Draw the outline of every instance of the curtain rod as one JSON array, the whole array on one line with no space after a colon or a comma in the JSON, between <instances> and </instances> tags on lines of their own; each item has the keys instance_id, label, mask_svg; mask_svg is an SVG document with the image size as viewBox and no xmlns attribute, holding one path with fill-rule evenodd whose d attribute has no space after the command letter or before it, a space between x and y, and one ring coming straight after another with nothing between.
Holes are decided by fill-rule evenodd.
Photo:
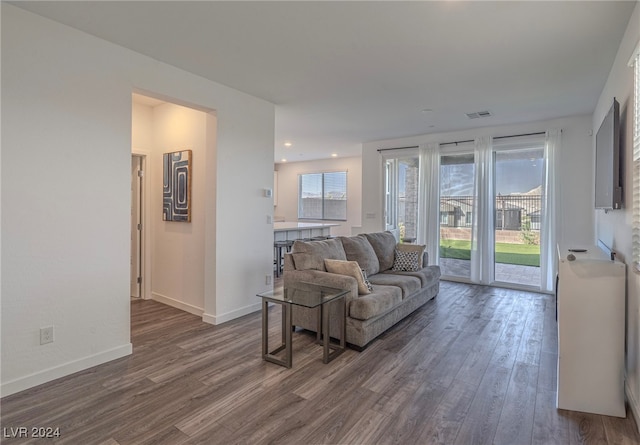
<instances>
[{"instance_id":1,"label":"curtain rod","mask_svg":"<svg viewBox=\"0 0 640 445\"><path fill-rule=\"evenodd\" d=\"M545 132L533 132L535 133L517 134L519 135L501 136L495 137L492 139L500 139L518 137L533 136L544 135L547 133Z\"/></svg>"},{"instance_id":2,"label":"curtain rod","mask_svg":"<svg viewBox=\"0 0 640 445\"><path fill-rule=\"evenodd\" d=\"M377 151L379 152L395 150L410 149L416 149L420 147L418 146L406 146L406 147L388 148L378 149Z\"/></svg>"},{"instance_id":3,"label":"curtain rod","mask_svg":"<svg viewBox=\"0 0 640 445\"><path fill-rule=\"evenodd\" d=\"M515 135L501 136L493 137L493 139L500 139L520 137L544 135L547 132L536 132L532 133L520 134ZM439 144L440 146L447 145L456 145L464 143L472 143L475 141L472 139L470 140L465 140L449 142ZM393 148L379 149L376 151L380 152L392 150L412 149L419 148L418 146L410 146L406 147L401 147Z\"/></svg>"},{"instance_id":4,"label":"curtain rod","mask_svg":"<svg viewBox=\"0 0 640 445\"><path fill-rule=\"evenodd\" d=\"M513 138L518 137L533 136L544 135L547 133L545 132L535 132L533 133L529 133L513 135L501 136L493 137L494 140L498 139ZM460 141L456 141L452 142L442 143L439 145L457 145L463 143L471 143L475 141L473 140L464 140Z\"/></svg>"},{"instance_id":5,"label":"curtain rod","mask_svg":"<svg viewBox=\"0 0 640 445\"><path fill-rule=\"evenodd\" d=\"M456 141L443 143L439 144L440 146L447 145L456 145L464 143L472 143L475 141L473 140L462 140L460 141Z\"/></svg>"}]
</instances>

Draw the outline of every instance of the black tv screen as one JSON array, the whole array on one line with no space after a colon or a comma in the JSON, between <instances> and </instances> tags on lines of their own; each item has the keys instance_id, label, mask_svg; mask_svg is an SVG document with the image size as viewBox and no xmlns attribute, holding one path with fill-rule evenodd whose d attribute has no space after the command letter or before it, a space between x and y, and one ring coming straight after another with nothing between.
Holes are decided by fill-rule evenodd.
<instances>
[{"instance_id":1,"label":"black tv screen","mask_svg":"<svg viewBox=\"0 0 640 445\"><path fill-rule=\"evenodd\" d=\"M595 178L595 209L620 209L622 206L622 185L620 182L620 135L619 112L619 104L614 97L613 104L604 119L596 135Z\"/></svg>"}]
</instances>

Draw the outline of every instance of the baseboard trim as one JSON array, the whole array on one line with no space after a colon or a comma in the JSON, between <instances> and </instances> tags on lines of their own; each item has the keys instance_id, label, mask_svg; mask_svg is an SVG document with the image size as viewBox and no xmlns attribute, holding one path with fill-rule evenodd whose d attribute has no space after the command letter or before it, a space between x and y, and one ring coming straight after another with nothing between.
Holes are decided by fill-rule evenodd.
<instances>
[{"instance_id":1,"label":"baseboard trim","mask_svg":"<svg viewBox=\"0 0 640 445\"><path fill-rule=\"evenodd\" d=\"M154 300L167 305L184 311L198 316L203 316L204 310L192 305L163 295L156 292L152 292L152 300Z\"/></svg>"},{"instance_id":2,"label":"baseboard trim","mask_svg":"<svg viewBox=\"0 0 640 445\"><path fill-rule=\"evenodd\" d=\"M3 383L0 387L0 393L2 397L8 396L34 387L72 374L132 354L132 343L127 344L110 349L106 351L66 363L41 371Z\"/></svg>"},{"instance_id":3,"label":"baseboard trim","mask_svg":"<svg viewBox=\"0 0 640 445\"><path fill-rule=\"evenodd\" d=\"M628 384L628 380L625 379L625 391L628 402L631 410L631 414L633 415L639 434L640 432L640 406L636 398Z\"/></svg>"},{"instance_id":4,"label":"baseboard trim","mask_svg":"<svg viewBox=\"0 0 640 445\"><path fill-rule=\"evenodd\" d=\"M235 319L255 312L261 310L261 304L259 301L258 303L246 306L242 308L219 315L215 315L204 313L202 316L203 321L207 323L215 325L230 321Z\"/></svg>"}]
</instances>

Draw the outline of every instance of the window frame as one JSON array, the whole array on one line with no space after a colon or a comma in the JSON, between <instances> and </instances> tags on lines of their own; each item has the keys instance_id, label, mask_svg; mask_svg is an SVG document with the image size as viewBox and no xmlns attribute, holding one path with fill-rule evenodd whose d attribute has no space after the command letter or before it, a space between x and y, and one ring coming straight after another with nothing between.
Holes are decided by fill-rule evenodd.
<instances>
[{"instance_id":1,"label":"window frame","mask_svg":"<svg viewBox=\"0 0 640 445\"><path fill-rule=\"evenodd\" d=\"M383 193L384 193L383 204L383 219L385 230L392 231L398 231L398 236L400 233L400 212L399 208L400 188L399 179L400 181L400 165L403 160L410 159L418 161L418 170L420 167L420 155L418 147L406 147L408 148L388 149L382 155ZM418 181L417 200L419 201L421 192Z\"/></svg>"},{"instance_id":2,"label":"window frame","mask_svg":"<svg viewBox=\"0 0 640 445\"><path fill-rule=\"evenodd\" d=\"M298 174L298 220L323 221L348 221L348 170L340 170L338 171L329 171L302 173ZM325 196L326 183L325 180L325 175L333 175L336 174L344 174L344 194L345 198L344 213L344 218L332 218L326 217ZM304 216L302 203L303 195L302 184L304 176L315 176L317 175L321 175L321 211L322 213L320 217Z\"/></svg>"}]
</instances>

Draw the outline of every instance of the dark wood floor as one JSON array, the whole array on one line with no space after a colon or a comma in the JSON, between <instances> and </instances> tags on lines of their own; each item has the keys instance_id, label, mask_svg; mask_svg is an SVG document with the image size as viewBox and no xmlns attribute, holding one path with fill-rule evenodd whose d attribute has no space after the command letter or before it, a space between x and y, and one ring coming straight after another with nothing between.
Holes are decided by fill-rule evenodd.
<instances>
[{"instance_id":1,"label":"dark wood floor","mask_svg":"<svg viewBox=\"0 0 640 445\"><path fill-rule=\"evenodd\" d=\"M557 334L553 296L456 283L442 282L440 295L384 334L363 352L349 350L328 365L323 364L321 348L308 333L294 333L294 368L289 370L261 360L261 320L258 312L220 326L205 325L200 318L152 301L132 301L132 329L133 355L2 399L2 423L5 444L25 443L29 440L6 438L14 427L59 427L60 437L53 442L69 444L446 444L639 444L640 438L630 414L624 419L559 410L555 409Z\"/></svg>"}]
</instances>

